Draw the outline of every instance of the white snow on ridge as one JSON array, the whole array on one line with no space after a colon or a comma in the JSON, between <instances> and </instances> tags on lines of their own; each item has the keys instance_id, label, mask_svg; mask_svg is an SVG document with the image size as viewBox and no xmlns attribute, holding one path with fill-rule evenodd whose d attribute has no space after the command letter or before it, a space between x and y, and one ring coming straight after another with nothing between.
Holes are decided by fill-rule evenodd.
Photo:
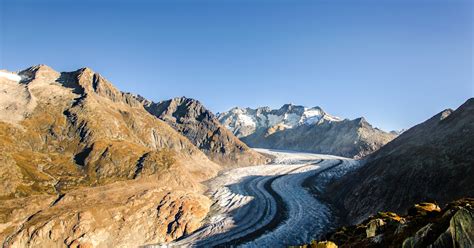
<instances>
[{"instance_id":1,"label":"white snow on ridge","mask_svg":"<svg viewBox=\"0 0 474 248\"><path fill-rule=\"evenodd\" d=\"M21 76L20 76L16 74L4 71L0 71L0 78L5 78L12 81L19 82L21 80Z\"/></svg>"},{"instance_id":2,"label":"white snow on ridge","mask_svg":"<svg viewBox=\"0 0 474 248\"><path fill-rule=\"evenodd\" d=\"M288 113L290 114L285 114L284 118L284 122L283 125L288 128L293 128L297 126L300 122L302 117L294 113Z\"/></svg>"},{"instance_id":3,"label":"white snow on ridge","mask_svg":"<svg viewBox=\"0 0 474 248\"><path fill-rule=\"evenodd\" d=\"M304 124L311 125L319 122L321 119L334 122L341 121L342 119L338 117L330 115L321 110L318 106L314 108L305 108L304 114L302 116L302 121Z\"/></svg>"},{"instance_id":4,"label":"white snow on ridge","mask_svg":"<svg viewBox=\"0 0 474 248\"><path fill-rule=\"evenodd\" d=\"M274 126L278 124L283 121L283 117L281 116L270 114L267 115L268 123L263 125L263 126L268 127ZM259 115L260 118L264 119L266 117L263 115Z\"/></svg>"},{"instance_id":5,"label":"white snow on ridge","mask_svg":"<svg viewBox=\"0 0 474 248\"><path fill-rule=\"evenodd\" d=\"M318 108L310 108L312 109L305 108L305 110L300 121L308 125L310 125L318 122L322 117L324 113Z\"/></svg>"},{"instance_id":6,"label":"white snow on ridge","mask_svg":"<svg viewBox=\"0 0 474 248\"><path fill-rule=\"evenodd\" d=\"M243 114L238 116L238 123L241 125L250 126L255 127L256 125L256 124L252 117L247 115L243 115Z\"/></svg>"},{"instance_id":7,"label":"white snow on ridge","mask_svg":"<svg viewBox=\"0 0 474 248\"><path fill-rule=\"evenodd\" d=\"M287 129L295 128L302 125L318 125L326 121L333 122L337 122L342 120L341 118L330 115L324 112L321 108L317 107L308 108L301 106L290 105L289 107L286 105L278 110L273 110L267 107L254 109L245 108L234 108L227 112L221 113L219 120L238 137L244 137L249 135L260 129L266 129L278 126Z\"/></svg>"},{"instance_id":8,"label":"white snow on ridge","mask_svg":"<svg viewBox=\"0 0 474 248\"><path fill-rule=\"evenodd\" d=\"M335 122L342 121L342 119L338 117L326 114L323 118L326 120Z\"/></svg>"}]
</instances>

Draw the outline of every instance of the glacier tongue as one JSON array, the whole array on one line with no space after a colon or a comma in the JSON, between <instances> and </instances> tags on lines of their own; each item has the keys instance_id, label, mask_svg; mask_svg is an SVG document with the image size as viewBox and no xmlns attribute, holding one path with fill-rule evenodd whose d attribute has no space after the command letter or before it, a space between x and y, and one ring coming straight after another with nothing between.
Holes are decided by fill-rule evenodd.
<instances>
[{"instance_id":1,"label":"glacier tongue","mask_svg":"<svg viewBox=\"0 0 474 248\"><path fill-rule=\"evenodd\" d=\"M197 231L182 239L166 245L173 247L183 247L192 246L202 247L225 246L262 247L278 247L310 242L315 236L324 233L332 222L332 216L329 208L312 195L302 185L306 179L317 176L315 187L322 188L328 180L340 177L348 171L357 167L359 163L354 160L335 156L261 149L255 150L275 156L275 164L238 168L226 172L209 182L209 195L214 200L213 208L206 224ZM281 217L282 208L288 211L285 217Z\"/></svg>"}]
</instances>

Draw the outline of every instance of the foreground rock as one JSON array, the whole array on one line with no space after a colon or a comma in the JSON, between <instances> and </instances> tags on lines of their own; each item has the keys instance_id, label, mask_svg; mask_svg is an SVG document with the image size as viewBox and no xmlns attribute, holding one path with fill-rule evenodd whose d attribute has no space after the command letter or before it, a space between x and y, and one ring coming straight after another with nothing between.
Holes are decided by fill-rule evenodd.
<instances>
[{"instance_id":1,"label":"foreground rock","mask_svg":"<svg viewBox=\"0 0 474 248\"><path fill-rule=\"evenodd\" d=\"M402 212L415 203L430 200L443 204L462 197L474 197L474 175L473 171L474 159L474 99L470 98L456 110L446 110L436 115L430 119L406 131L375 153L369 156L365 165L329 186L326 194L329 201L346 211L349 223L356 223L379 211L387 211Z\"/></svg>"},{"instance_id":2,"label":"foreground rock","mask_svg":"<svg viewBox=\"0 0 474 248\"><path fill-rule=\"evenodd\" d=\"M414 206L408 211L410 214L400 216L391 212L380 212L357 225L344 227L340 228L334 232L327 234L324 238L337 245L336 247L394 247L411 248L420 247L441 248L456 247L463 248L474 247L474 199L468 198L455 201L449 204L442 210L435 203L422 203ZM319 242L315 241L310 245L306 245L301 247L319 247ZM422 204L429 207L421 207Z\"/></svg>"},{"instance_id":3,"label":"foreground rock","mask_svg":"<svg viewBox=\"0 0 474 248\"><path fill-rule=\"evenodd\" d=\"M172 240L192 231L199 227L209 208L209 200L202 195L205 189L201 182L215 176L220 167L209 159L187 139L164 122L147 112L135 96L121 92L100 75L87 68L71 72L57 72L47 66L41 65L26 69L17 74L5 72L0 75L0 211L0 241L7 247L69 246L126 247Z\"/></svg>"},{"instance_id":4,"label":"foreground rock","mask_svg":"<svg viewBox=\"0 0 474 248\"><path fill-rule=\"evenodd\" d=\"M190 192L185 189L179 190L170 188L166 189L156 182L156 178L148 178L145 182L141 180L130 182L121 182L97 187L71 191L66 194L58 201L56 197L43 198L39 197L34 197L6 200L0 209L9 222L3 224L2 235L3 244L9 247L132 247L145 244L167 242L187 234L199 228L209 209L210 205L209 199L197 193ZM29 213L20 208L29 206L38 204L38 207Z\"/></svg>"},{"instance_id":5,"label":"foreground rock","mask_svg":"<svg viewBox=\"0 0 474 248\"><path fill-rule=\"evenodd\" d=\"M221 113L219 117L220 122L230 130L238 137L248 145L252 147L268 148L273 149L285 149L308 152L337 155L347 157L351 157L360 158L377 150L395 137L396 134L388 133L373 127L363 118L359 118L354 120L342 119L328 114L318 107L310 108L290 104L286 104L279 109L274 110L267 107L254 109L246 108L234 108L227 112Z\"/></svg>"},{"instance_id":6,"label":"foreground rock","mask_svg":"<svg viewBox=\"0 0 474 248\"><path fill-rule=\"evenodd\" d=\"M268 158L252 150L245 144L236 137L228 130L220 124L217 118L214 114L205 108L199 101L183 97L180 97L169 100L156 103L144 100L144 107L151 113L166 122L176 130L189 139L192 143L206 154L212 160L217 163L228 166L243 166L265 164Z\"/></svg>"}]
</instances>

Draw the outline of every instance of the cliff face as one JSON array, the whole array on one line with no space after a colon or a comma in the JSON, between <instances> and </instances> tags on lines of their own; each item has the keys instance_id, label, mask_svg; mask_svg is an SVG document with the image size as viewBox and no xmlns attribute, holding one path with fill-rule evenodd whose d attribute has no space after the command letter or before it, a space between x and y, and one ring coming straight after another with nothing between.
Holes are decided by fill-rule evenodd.
<instances>
[{"instance_id":1,"label":"cliff face","mask_svg":"<svg viewBox=\"0 0 474 248\"><path fill-rule=\"evenodd\" d=\"M251 149L220 124L218 120L213 113L206 109L198 100L181 97L157 103L144 101L144 106L149 112L167 123L177 131L186 137L212 160L217 163L227 166L240 166L262 164L266 163L267 158Z\"/></svg>"},{"instance_id":2,"label":"cliff face","mask_svg":"<svg viewBox=\"0 0 474 248\"><path fill-rule=\"evenodd\" d=\"M221 123L234 133L238 137L249 146L254 147L276 149L284 149L308 152L320 153L359 158L367 155L377 150L395 137L397 136L392 133L387 133L379 129L373 127L363 118L359 118L354 120L342 119L328 114L319 107L310 108L306 108L302 106L287 104L276 110L268 108L247 109L235 108L218 116Z\"/></svg>"},{"instance_id":3,"label":"cliff face","mask_svg":"<svg viewBox=\"0 0 474 248\"><path fill-rule=\"evenodd\" d=\"M0 76L0 182L0 221L0 239L8 246L31 246L63 243L67 245L92 243L96 246L110 246L116 244L133 245L164 241L176 238L197 228L209 209L209 200L201 195L204 189L200 182L215 175L220 167L211 161L187 139L164 122L149 114L135 96L121 92L100 75L87 68L71 72L57 72L46 66L42 65L29 68L17 74L4 72ZM138 233L127 242L124 232ZM133 229L140 225L140 231ZM104 212L111 216L104 217Z\"/></svg>"},{"instance_id":4,"label":"cliff face","mask_svg":"<svg viewBox=\"0 0 474 248\"><path fill-rule=\"evenodd\" d=\"M430 119L404 132L398 137L367 158L366 164L328 187L327 198L331 201L347 211L347 219L352 223L356 223L372 214L382 210L401 212L412 204L426 200L434 200L441 204L463 197L474 197L474 99L471 98L454 111L446 110L436 115Z\"/></svg>"}]
</instances>

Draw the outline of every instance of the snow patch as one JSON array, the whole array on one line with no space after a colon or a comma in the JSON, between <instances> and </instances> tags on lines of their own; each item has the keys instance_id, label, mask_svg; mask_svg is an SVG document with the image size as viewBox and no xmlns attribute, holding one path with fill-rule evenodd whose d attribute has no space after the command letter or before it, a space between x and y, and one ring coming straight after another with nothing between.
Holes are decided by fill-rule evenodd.
<instances>
[{"instance_id":1,"label":"snow patch","mask_svg":"<svg viewBox=\"0 0 474 248\"><path fill-rule=\"evenodd\" d=\"M284 121L285 119L284 125L289 128L293 128L297 126L299 124L301 117L298 115L294 113L289 113L291 114L285 114Z\"/></svg>"},{"instance_id":2,"label":"snow patch","mask_svg":"<svg viewBox=\"0 0 474 248\"><path fill-rule=\"evenodd\" d=\"M243 114L238 116L238 123L244 126L250 126L255 127L256 125L256 124L252 118L252 117Z\"/></svg>"},{"instance_id":3,"label":"snow patch","mask_svg":"<svg viewBox=\"0 0 474 248\"><path fill-rule=\"evenodd\" d=\"M269 114L267 116L268 122L267 126L269 127L274 126L281 122L283 119L283 117L277 115Z\"/></svg>"},{"instance_id":4,"label":"snow patch","mask_svg":"<svg viewBox=\"0 0 474 248\"><path fill-rule=\"evenodd\" d=\"M0 71L0 78L5 78L9 80L17 82L21 81L21 76L18 75L13 73L2 71Z\"/></svg>"},{"instance_id":5,"label":"snow patch","mask_svg":"<svg viewBox=\"0 0 474 248\"><path fill-rule=\"evenodd\" d=\"M324 114L324 119L326 120L335 122L342 121L342 119L338 117L326 114L325 116Z\"/></svg>"}]
</instances>

